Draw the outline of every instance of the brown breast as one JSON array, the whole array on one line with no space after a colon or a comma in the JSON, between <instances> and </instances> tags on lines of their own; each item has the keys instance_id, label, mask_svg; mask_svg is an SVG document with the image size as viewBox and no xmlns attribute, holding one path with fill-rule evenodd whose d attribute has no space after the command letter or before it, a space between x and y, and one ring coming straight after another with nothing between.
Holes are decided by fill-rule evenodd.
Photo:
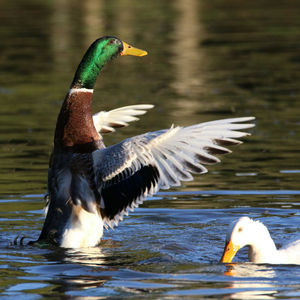
<instances>
[{"instance_id":1,"label":"brown breast","mask_svg":"<svg viewBox=\"0 0 300 300\"><path fill-rule=\"evenodd\" d=\"M93 93L88 91L81 91L79 90L68 94L62 106L57 122L55 136L55 147L72 148L85 148L95 150L91 145L98 144L102 141L94 126L92 116L92 101ZM95 147L99 149L99 146Z\"/></svg>"}]
</instances>

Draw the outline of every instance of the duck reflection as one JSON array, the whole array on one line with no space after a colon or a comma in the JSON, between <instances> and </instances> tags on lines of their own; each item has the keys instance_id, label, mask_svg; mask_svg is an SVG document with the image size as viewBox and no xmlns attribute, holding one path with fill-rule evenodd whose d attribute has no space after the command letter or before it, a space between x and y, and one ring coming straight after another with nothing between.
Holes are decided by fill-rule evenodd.
<instances>
[{"instance_id":1,"label":"duck reflection","mask_svg":"<svg viewBox=\"0 0 300 300\"><path fill-rule=\"evenodd\" d=\"M103 266L107 265L107 261L110 259L111 253L109 254L107 253L108 249L119 247L120 245L119 243L109 239L105 240L102 240L99 247L76 248L71 248L65 249L63 261L69 263L73 263L86 265L90 267L96 267Z\"/></svg>"},{"instance_id":2,"label":"duck reflection","mask_svg":"<svg viewBox=\"0 0 300 300\"><path fill-rule=\"evenodd\" d=\"M90 293L95 293L98 295L105 293L105 285L107 281L111 281L115 274L119 272L119 267L111 266L110 262L112 255L110 248L118 247L117 243L110 240L104 240L99 247L71 249L55 248L43 255L48 262L45 266L34 268L31 271L47 277L50 275L50 279L49 284L57 287L52 290L60 295L70 295L71 299L73 295L83 295L85 300Z\"/></svg>"},{"instance_id":3,"label":"duck reflection","mask_svg":"<svg viewBox=\"0 0 300 300\"><path fill-rule=\"evenodd\" d=\"M102 251L103 250L99 247L92 247L88 248L81 248L75 249L71 248L66 250L65 253L64 262L75 263L82 264L95 267L98 266L105 264L105 256Z\"/></svg>"},{"instance_id":4,"label":"duck reflection","mask_svg":"<svg viewBox=\"0 0 300 300\"><path fill-rule=\"evenodd\" d=\"M275 299L274 295L278 292L275 285L269 280L276 276L276 273L272 267L265 265L258 265L250 263L244 263L240 264L227 264L226 267L225 275L235 277L234 281L231 282L228 288L236 290L237 291L228 296L231 299Z\"/></svg>"}]
</instances>

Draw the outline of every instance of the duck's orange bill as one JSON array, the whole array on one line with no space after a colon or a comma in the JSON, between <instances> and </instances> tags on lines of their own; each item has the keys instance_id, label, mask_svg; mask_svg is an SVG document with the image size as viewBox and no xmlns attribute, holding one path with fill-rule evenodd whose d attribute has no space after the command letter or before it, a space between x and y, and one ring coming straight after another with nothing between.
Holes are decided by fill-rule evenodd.
<instances>
[{"instance_id":1,"label":"duck's orange bill","mask_svg":"<svg viewBox=\"0 0 300 300\"><path fill-rule=\"evenodd\" d=\"M240 248L240 247L232 243L231 239L229 242L225 244L225 246L223 254L220 262L224 263L228 263L232 262L232 260L237 252Z\"/></svg>"},{"instance_id":2,"label":"duck's orange bill","mask_svg":"<svg viewBox=\"0 0 300 300\"><path fill-rule=\"evenodd\" d=\"M122 41L123 47L123 49L121 53L119 54L122 55L127 55L140 56L144 56L148 54L147 51L146 51L133 47Z\"/></svg>"}]
</instances>

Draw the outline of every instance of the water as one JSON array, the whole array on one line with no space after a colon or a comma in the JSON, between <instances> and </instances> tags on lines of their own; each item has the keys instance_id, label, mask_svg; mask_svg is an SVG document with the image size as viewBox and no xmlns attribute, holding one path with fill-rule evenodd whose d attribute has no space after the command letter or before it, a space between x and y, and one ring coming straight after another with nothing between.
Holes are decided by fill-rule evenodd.
<instances>
[{"instance_id":1,"label":"water","mask_svg":"<svg viewBox=\"0 0 300 300\"><path fill-rule=\"evenodd\" d=\"M296 299L300 297L300 268L294 265L276 266L247 263L247 249L240 250L234 264L226 266L218 263L222 253L227 225L243 214L259 219L267 225L278 246L300 235L299 216L300 195L299 182L300 171L299 156L300 122L299 82L300 76L300 4L294 1L202 1L192 0L160 1L135 1L123 0L116 2L95 0L79 1L13 1L5 0L0 2L0 115L0 290L3 298L39 299L43 297L85 299L124 298L175 299L212 298L255 299ZM221 118L253 115L257 117L256 126L243 144L232 148L233 153L222 158L222 163L209 168L210 172L176 189L161 192L148 200L116 228L106 232L100 248L81 250L57 249L42 249L26 246L26 241L37 238L43 222L43 194L46 188L48 161L51 150L55 122L60 106L82 54L93 40L104 34L113 34L134 45L149 51L149 56L139 59L130 57L120 58L107 66L97 83L94 105L95 112L138 103L153 103L156 107L137 122L106 137L106 144L114 143L124 138L147 131L170 127L172 123L184 125ZM14 244L14 238L25 236L24 246Z\"/></svg>"}]
</instances>

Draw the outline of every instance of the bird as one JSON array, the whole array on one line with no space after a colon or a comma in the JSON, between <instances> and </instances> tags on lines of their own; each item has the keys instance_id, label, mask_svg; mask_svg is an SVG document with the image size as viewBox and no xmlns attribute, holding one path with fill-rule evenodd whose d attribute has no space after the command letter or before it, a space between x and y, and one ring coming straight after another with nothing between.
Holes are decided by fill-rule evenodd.
<instances>
[{"instance_id":1,"label":"bird","mask_svg":"<svg viewBox=\"0 0 300 300\"><path fill-rule=\"evenodd\" d=\"M153 107L150 105L133 107L134 112L125 112L126 108L108 112L92 115L92 101L95 82L103 66L114 57L130 55L141 57L147 55L146 51L134 47L113 36L104 36L93 42L83 57L75 73L74 78L64 100L57 119L52 153L50 157L48 173L46 217L38 240L31 243L38 245L53 245L65 248L81 248L98 246L102 238L104 229L112 228L147 197L153 195L160 189L167 189L173 186L180 186L181 182L193 180L193 173L201 174L207 172L205 165L221 162L215 155L231 153L226 147L242 143L237 139L250 134L240 131L253 127L254 117L239 117L207 122L185 127L173 125L166 129L146 133L126 139L117 144L105 147L101 133L112 132L119 126L124 126L144 110Z\"/></svg>"},{"instance_id":2,"label":"bird","mask_svg":"<svg viewBox=\"0 0 300 300\"><path fill-rule=\"evenodd\" d=\"M225 248L221 260L222 263L230 263L239 249L243 248L245 246L249 246L249 250L248 255L250 262L260 264L300 264L300 239L292 242L279 249L278 250L266 226L258 220L254 220L246 216L243 216L237 220L233 221L229 227L226 237Z\"/></svg>"}]
</instances>

